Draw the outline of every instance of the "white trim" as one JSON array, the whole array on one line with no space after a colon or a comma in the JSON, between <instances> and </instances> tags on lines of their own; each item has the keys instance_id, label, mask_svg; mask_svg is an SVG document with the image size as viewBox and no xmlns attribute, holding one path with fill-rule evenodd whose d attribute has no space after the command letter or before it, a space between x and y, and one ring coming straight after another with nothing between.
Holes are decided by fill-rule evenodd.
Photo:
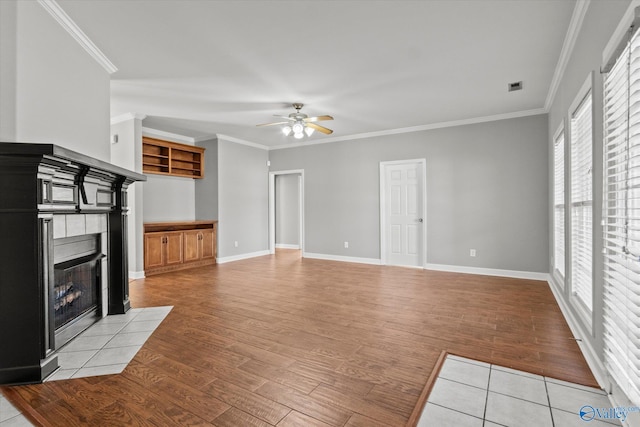
<instances>
[{"instance_id":1,"label":"white trim","mask_svg":"<svg viewBox=\"0 0 640 427\"><path fill-rule=\"evenodd\" d=\"M333 261L345 262L365 264L376 265L381 265L381 261L379 259L371 258L353 257L334 255L303 252L302 256L305 258Z\"/></svg>"},{"instance_id":2,"label":"white trim","mask_svg":"<svg viewBox=\"0 0 640 427\"><path fill-rule=\"evenodd\" d=\"M527 110L509 113L444 122L417 126L393 129L334 137L315 140L308 140L302 142L270 147L269 150L275 150L328 143L369 138L381 136L385 136L429 130L475 124L502 120L544 114L548 112L545 108L539 108L537 109Z\"/></svg>"},{"instance_id":3,"label":"white trim","mask_svg":"<svg viewBox=\"0 0 640 427\"><path fill-rule=\"evenodd\" d=\"M577 93L573 101L570 105L568 112L569 130L569 134L571 134L570 130L571 126L570 127L571 118L593 87L593 71L589 71L586 79L581 87ZM570 145L572 141L569 141L569 145ZM592 111L594 108L592 105ZM593 140L595 141L595 137ZM565 137L566 139L566 132Z\"/></svg>"},{"instance_id":4,"label":"white trim","mask_svg":"<svg viewBox=\"0 0 640 427\"><path fill-rule=\"evenodd\" d=\"M559 59L557 63L549 90L546 99L544 108L545 112L549 111L561 82L568 63L574 48L591 0L578 0L575 5L568 29L565 37Z\"/></svg>"},{"instance_id":5,"label":"white trim","mask_svg":"<svg viewBox=\"0 0 640 427\"><path fill-rule=\"evenodd\" d=\"M144 271L129 271L128 274L129 280L135 280L142 279L146 277Z\"/></svg>"},{"instance_id":6,"label":"white trim","mask_svg":"<svg viewBox=\"0 0 640 427\"><path fill-rule=\"evenodd\" d=\"M255 252L236 255L225 257L217 258L217 263L220 264L242 260L263 256L271 254L268 250L264 250Z\"/></svg>"},{"instance_id":7,"label":"white trim","mask_svg":"<svg viewBox=\"0 0 640 427\"><path fill-rule=\"evenodd\" d=\"M215 134L211 134L213 135L204 135L198 136L193 138L195 142L196 143L204 141L208 141L214 139L218 139L218 136Z\"/></svg>"},{"instance_id":8,"label":"white trim","mask_svg":"<svg viewBox=\"0 0 640 427\"><path fill-rule=\"evenodd\" d=\"M37 0L40 5L81 45L94 60L96 60L110 75L119 70L89 38L67 14L55 0Z\"/></svg>"},{"instance_id":9,"label":"white trim","mask_svg":"<svg viewBox=\"0 0 640 427\"><path fill-rule=\"evenodd\" d=\"M142 135L153 138L162 138L170 141L194 145L196 141L195 138L185 136L173 133L150 128L146 127L142 127Z\"/></svg>"},{"instance_id":10,"label":"white trim","mask_svg":"<svg viewBox=\"0 0 640 427\"><path fill-rule=\"evenodd\" d=\"M550 151L551 157L551 164L553 167L550 192L551 197L550 204L552 206L551 219L551 244L550 253L551 263L555 275L562 277L563 289L566 284L565 277L558 271L555 258L555 210L555 151L555 142L562 133L564 138L563 155L565 160L563 168L565 178L563 191L564 195L565 216L565 220L563 225L565 238L564 245L565 258L564 261L564 270L566 276L567 266L567 215L566 211L567 203L567 190L568 180L566 179L567 173L566 165L568 141L567 134L565 131L565 121L564 117L552 138L551 144L552 146Z\"/></svg>"},{"instance_id":11,"label":"white trim","mask_svg":"<svg viewBox=\"0 0 640 427\"><path fill-rule=\"evenodd\" d=\"M508 270L473 267L427 263L423 269L428 270L456 273L501 277L542 281L551 283L551 279L549 273L519 271L515 270ZM338 255L303 252L302 256L306 258L333 261L357 263L363 264L384 266L380 259L370 258L342 256ZM386 266L389 267L397 267L395 266Z\"/></svg>"},{"instance_id":12,"label":"white trim","mask_svg":"<svg viewBox=\"0 0 640 427\"><path fill-rule=\"evenodd\" d=\"M640 6L640 0L633 0L629 5L626 11L603 51L602 56L602 71L610 61L615 60L624 47L625 46L620 46L627 37L629 29L636 19L636 8Z\"/></svg>"},{"instance_id":13,"label":"white trim","mask_svg":"<svg viewBox=\"0 0 640 427\"><path fill-rule=\"evenodd\" d=\"M592 346L589 332L585 330L583 322L577 320L572 311L562 296L560 287L555 281L553 277L549 276L547 281L557 303L573 335L577 339L577 343L582 353L596 380L601 387L608 392L612 390L607 378L606 369L604 365L598 356L598 354Z\"/></svg>"},{"instance_id":14,"label":"white trim","mask_svg":"<svg viewBox=\"0 0 640 427\"><path fill-rule=\"evenodd\" d=\"M568 156L565 155L565 176L566 178L565 187L569 191L565 193L566 200L565 219L567 222L565 225L565 240L569 244L565 246L565 256L567 261L565 271L565 292L569 297L569 301L579 314L585 326L593 332L593 324L592 320L593 312L593 307L590 313L584 304L574 295L573 288L573 244L572 201L571 196L573 182L572 177L572 158L571 154L573 141L574 136L571 131L571 121L574 114L590 92L593 104L593 87L594 71L589 71L588 75L568 109L567 124L568 128L565 128L565 142L568 152ZM596 141L595 133L595 126L592 126L592 141ZM595 294L593 286L595 282L592 275L592 300ZM592 103L592 116L594 113L595 109ZM592 149L596 146L592 143Z\"/></svg>"},{"instance_id":15,"label":"white trim","mask_svg":"<svg viewBox=\"0 0 640 427\"><path fill-rule=\"evenodd\" d=\"M222 134L217 134L218 139L221 139L229 142L233 142L238 144L245 145L264 150L269 150L269 147L268 147L264 145L245 140L237 138Z\"/></svg>"},{"instance_id":16,"label":"white trim","mask_svg":"<svg viewBox=\"0 0 640 427\"><path fill-rule=\"evenodd\" d=\"M549 274L545 273L495 269L472 267L450 265L434 264L427 263L423 269L428 270L456 273L491 276L521 279L549 282ZM346 262L374 265L378 265L388 267L404 267L402 266L387 266L383 265L380 259L370 258L354 257L326 254L313 253L303 252L302 257L306 258L333 261Z\"/></svg>"},{"instance_id":17,"label":"white trim","mask_svg":"<svg viewBox=\"0 0 640 427\"><path fill-rule=\"evenodd\" d=\"M275 177L278 175L299 175L300 179L299 184L299 234L300 244L298 249L301 249L304 253L305 243L305 237L304 233L305 227L305 213L304 208L305 190L304 169L298 169L294 170L269 171L268 188L268 230L269 234L268 239L269 249L269 253L274 254L277 246L275 240Z\"/></svg>"},{"instance_id":18,"label":"white trim","mask_svg":"<svg viewBox=\"0 0 640 427\"><path fill-rule=\"evenodd\" d=\"M381 161L379 164L379 198L380 202L379 206L380 224L380 262L383 266L387 264L386 255L386 213L385 209L386 201L385 195L386 185L386 175L385 170L386 166L406 164L413 164L417 163L422 169L422 217L423 221L422 234L422 254L421 265L424 266L427 261L427 202L426 159L413 159L390 161Z\"/></svg>"},{"instance_id":19,"label":"white trim","mask_svg":"<svg viewBox=\"0 0 640 427\"><path fill-rule=\"evenodd\" d=\"M557 140L561 133L563 133L565 130L565 125L564 120L562 120L556 131L553 135L553 139L552 143L555 144L556 139ZM565 147L566 145L566 139L565 141Z\"/></svg>"},{"instance_id":20,"label":"white trim","mask_svg":"<svg viewBox=\"0 0 640 427\"><path fill-rule=\"evenodd\" d=\"M286 244L279 243L275 244L275 246L276 249L291 249L298 250L300 249L300 245L290 244Z\"/></svg>"},{"instance_id":21,"label":"white trim","mask_svg":"<svg viewBox=\"0 0 640 427\"><path fill-rule=\"evenodd\" d=\"M458 273L479 275L503 277L512 278L533 280L548 281L549 274L545 273L509 270L475 267L448 265L427 263L424 269L431 270Z\"/></svg>"},{"instance_id":22,"label":"white trim","mask_svg":"<svg viewBox=\"0 0 640 427\"><path fill-rule=\"evenodd\" d=\"M140 120L144 120L147 116L148 115L137 113L127 113L112 117L111 116L110 123L112 125L113 125L130 120L136 119Z\"/></svg>"}]
</instances>

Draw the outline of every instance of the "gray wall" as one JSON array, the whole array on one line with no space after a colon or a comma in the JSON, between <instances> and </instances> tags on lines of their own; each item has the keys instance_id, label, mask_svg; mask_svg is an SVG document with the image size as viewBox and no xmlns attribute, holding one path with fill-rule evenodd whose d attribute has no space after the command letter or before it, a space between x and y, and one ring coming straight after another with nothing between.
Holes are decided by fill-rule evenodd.
<instances>
[{"instance_id":1,"label":"gray wall","mask_svg":"<svg viewBox=\"0 0 640 427\"><path fill-rule=\"evenodd\" d=\"M0 52L0 90L2 94L0 105L0 138L5 141L54 143L105 161L110 161L109 135L110 101L110 78L108 72L89 55L54 19L41 5L33 1L3 1L0 6L1 47Z\"/></svg>"},{"instance_id":2,"label":"gray wall","mask_svg":"<svg viewBox=\"0 0 640 427\"><path fill-rule=\"evenodd\" d=\"M201 179L195 180L195 211L196 219L201 220L218 220L218 143L217 138L208 140L199 142L195 144L205 148L204 159L205 157L205 176Z\"/></svg>"},{"instance_id":3,"label":"gray wall","mask_svg":"<svg viewBox=\"0 0 640 427\"><path fill-rule=\"evenodd\" d=\"M538 115L506 120L357 140L270 151L271 170L305 169L305 251L309 253L376 259L380 259L379 212L379 161L425 158L427 171L427 263L533 272L548 272L548 190L547 115ZM472 248L477 250L477 257L471 258L468 251ZM343 248L343 241L349 241L349 249Z\"/></svg>"},{"instance_id":4,"label":"gray wall","mask_svg":"<svg viewBox=\"0 0 640 427\"><path fill-rule=\"evenodd\" d=\"M111 125L111 139L114 135L118 135L118 143L111 144L111 163L137 172L142 173L142 119L132 117L131 119L117 123ZM143 213L144 205L143 189L144 183L138 182L129 187L128 194L129 211L128 216L128 249L130 278L141 278L144 273Z\"/></svg>"},{"instance_id":5,"label":"gray wall","mask_svg":"<svg viewBox=\"0 0 640 427\"><path fill-rule=\"evenodd\" d=\"M300 174L285 174L275 176L275 245L300 246L300 220L299 215L300 203L299 186Z\"/></svg>"},{"instance_id":6,"label":"gray wall","mask_svg":"<svg viewBox=\"0 0 640 427\"><path fill-rule=\"evenodd\" d=\"M594 110L593 121L593 163L594 167L593 182L594 204L593 210L594 266L593 271L594 277L592 331L582 322L580 314L571 304L570 289L568 284L563 291L558 287L559 292L575 318L583 329L582 339L588 341L589 346L594 349L599 359L603 361L603 267L602 249L603 245L601 221L602 203L602 166L603 162L602 149L603 110L602 105L602 77L599 71L602 64L603 51L620 21L630 2L626 0L607 1L591 1L573 51L553 102L549 114L548 143L551 150L553 136L563 121L568 119L570 105L574 100L588 75L592 72L593 80L592 90ZM569 171L565 167L565 182L567 186L564 193L568 195ZM567 219L565 229L570 230L570 215L566 215ZM549 218L553 218L552 202L550 201ZM553 227L550 227L550 242L553 242ZM567 239L565 247L570 249L570 241ZM568 135L567 128L565 125L565 135ZM553 164L551 155L549 162ZM553 179L550 174L550 184ZM569 157L566 151L565 158Z\"/></svg>"},{"instance_id":7,"label":"gray wall","mask_svg":"<svg viewBox=\"0 0 640 427\"><path fill-rule=\"evenodd\" d=\"M232 142L219 138L218 143L218 212L219 216L218 251L219 257L230 257L264 251L268 251L268 171L267 167L268 151ZM238 248L233 244L238 241Z\"/></svg>"},{"instance_id":8,"label":"gray wall","mask_svg":"<svg viewBox=\"0 0 640 427\"><path fill-rule=\"evenodd\" d=\"M143 185L143 203L144 207L143 216L143 222L187 221L195 220L195 180L191 178L147 174L147 180Z\"/></svg>"},{"instance_id":9,"label":"gray wall","mask_svg":"<svg viewBox=\"0 0 640 427\"><path fill-rule=\"evenodd\" d=\"M13 1L0 1L0 141L15 141L16 133L16 81L17 71L16 67L17 59L17 4Z\"/></svg>"}]
</instances>

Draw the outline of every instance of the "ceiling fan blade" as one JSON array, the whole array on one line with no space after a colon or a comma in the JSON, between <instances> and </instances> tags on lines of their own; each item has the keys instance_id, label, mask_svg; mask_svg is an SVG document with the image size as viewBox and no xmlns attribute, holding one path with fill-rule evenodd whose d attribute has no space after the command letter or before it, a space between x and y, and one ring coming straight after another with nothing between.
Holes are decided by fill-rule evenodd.
<instances>
[{"instance_id":1,"label":"ceiling fan blade","mask_svg":"<svg viewBox=\"0 0 640 427\"><path fill-rule=\"evenodd\" d=\"M255 125L258 127L265 126L280 125L285 124L289 124L290 122L286 121L288 122L279 122L267 123Z\"/></svg>"},{"instance_id":2,"label":"ceiling fan blade","mask_svg":"<svg viewBox=\"0 0 640 427\"><path fill-rule=\"evenodd\" d=\"M333 117L328 115L321 115L323 116L310 117L303 120L308 123L313 122L328 120L333 120Z\"/></svg>"},{"instance_id":3,"label":"ceiling fan blade","mask_svg":"<svg viewBox=\"0 0 640 427\"><path fill-rule=\"evenodd\" d=\"M311 122L307 122L306 125L316 130L325 134L329 134L333 133L333 130L327 128L316 124Z\"/></svg>"},{"instance_id":4,"label":"ceiling fan blade","mask_svg":"<svg viewBox=\"0 0 640 427\"><path fill-rule=\"evenodd\" d=\"M274 117L282 118L290 121L295 121L295 118L294 118L287 116L278 115L274 115Z\"/></svg>"}]
</instances>

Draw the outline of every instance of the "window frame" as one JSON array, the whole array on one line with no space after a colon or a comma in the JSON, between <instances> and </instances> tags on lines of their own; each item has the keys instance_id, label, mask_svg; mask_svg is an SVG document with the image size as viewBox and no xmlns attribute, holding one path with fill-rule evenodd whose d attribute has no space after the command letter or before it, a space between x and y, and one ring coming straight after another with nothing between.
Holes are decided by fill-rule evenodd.
<instances>
[{"instance_id":1,"label":"window frame","mask_svg":"<svg viewBox=\"0 0 640 427\"><path fill-rule=\"evenodd\" d=\"M566 192L567 176L566 178L567 150L567 139L565 131L564 120L554 134L552 142L553 146L553 193L552 197L553 213L553 250L552 254L553 264L553 273L557 283L564 289L565 288L567 253L567 230L566 223L567 218L566 214L567 210L566 206L567 202ZM558 156L557 146L560 142L560 138L562 138L562 158ZM558 256L560 251L559 244L561 244L562 258L559 263ZM562 211L560 224L558 224L558 211ZM562 192L562 201L557 199L558 192ZM559 179L558 172L560 172L562 181L558 189ZM560 230L562 235L561 241L557 240Z\"/></svg>"},{"instance_id":2,"label":"window frame","mask_svg":"<svg viewBox=\"0 0 640 427\"><path fill-rule=\"evenodd\" d=\"M593 85L594 76L592 71L587 77L570 106L568 110L568 132L565 132L565 142L568 146L569 155L565 162L569 182L566 188L569 194L564 194L567 201L567 215L569 215L569 227L566 231L569 235L567 251L569 272L566 287L569 293L569 302L592 334L593 332L593 313L594 281L594 240L593 231L594 205L594 162L594 120ZM573 120L576 112L581 108L589 96L591 104L590 112L591 126L590 154L591 158L591 199L586 203L582 201L574 201L573 191L576 180L574 173L574 155L573 148L576 143L573 126ZM574 217L575 209L581 206L591 206L591 228L582 230L591 234L591 240L586 244L591 248L589 272L591 304L590 308L575 291L576 281L576 238Z\"/></svg>"}]
</instances>

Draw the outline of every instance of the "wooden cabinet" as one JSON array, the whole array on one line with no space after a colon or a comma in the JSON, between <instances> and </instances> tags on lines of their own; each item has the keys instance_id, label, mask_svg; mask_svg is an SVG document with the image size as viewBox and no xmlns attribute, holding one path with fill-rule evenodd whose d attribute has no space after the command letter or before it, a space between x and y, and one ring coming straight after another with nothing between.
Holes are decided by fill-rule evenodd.
<instances>
[{"instance_id":1,"label":"wooden cabinet","mask_svg":"<svg viewBox=\"0 0 640 427\"><path fill-rule=\"evenodd\" d=\"M217 255L216 246L217 237L216 236L215 229L211 229L207 230L201 230L201 244L202 248L201 257L203 259L215 259Z\"/></svg>"},{"instance_id":2,"label":"wooden cabinet","mask_svg":"<svg viewBox=\"0 0 640 427\"><path fill-rule=\"evenodd\" d=\"M167 233L161 232L144 233L145 263L145 271L151 269L174 265L183 263L184 259L183 254L183 236L181 232L171 232Z\"/></svg>"},{"instance_id":3,"label":"wooden cabinet","mask_svg":"<svg viewBox=\"0 0 640 427\"><path fill-rule=\"evenodd\" d=\"M145 274L150 275L187 268L215 264L217 255L216 244L217 221L193 221L189 222L144 223L145 232L144 237L144 246Z\"/></svg>"},{"instance_id":4,"label":"wooden cabinet","mask_svg":"<svg viewBox=\"0 0 640 427\"><path fill-rule=\"evenodd\" d=\"M166 141L147 137L143 137L143 172L145 173L178 176L192 178L204 178L204 152L205 148Z\"/></svg>"},{"instance_id":5,"label":"wooden cabinet","mask_svg":"<svg viewBox=\"0 0 640 427\"><path fill-rule=\"evenodd\" d=\"M198 261L213 258L215 258L215 237L212 229L203 229L201 230L184 231L184 238L185 262Z\"/></svg>"}]
</instances>

